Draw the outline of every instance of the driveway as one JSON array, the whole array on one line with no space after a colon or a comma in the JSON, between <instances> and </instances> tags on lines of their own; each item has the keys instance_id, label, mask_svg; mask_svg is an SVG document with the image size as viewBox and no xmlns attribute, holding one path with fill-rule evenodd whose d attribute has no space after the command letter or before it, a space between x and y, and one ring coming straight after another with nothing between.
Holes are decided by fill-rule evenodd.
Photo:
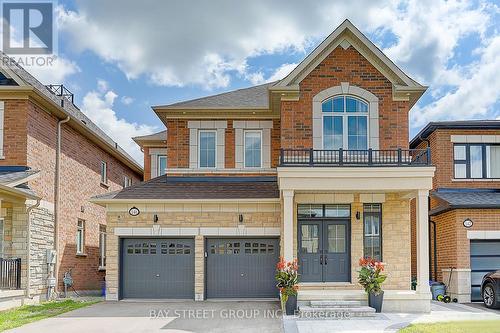
<instances>
[{"instance_id":1,"label":"driveway","mask_svg":"<svg viewBox=\"0 0 500 333\"><path fill-rule=\"evenodd\" d=\"M102 302L55 317L36 322L8 331L8 332L31 333L49 332L54 333L80 332L85 333L97 332L101 333L154 332L172 333L191 332L254 332L267 333L282 332L281 315L278 302L270 301L208 301L204 302L184 301L180 302L123 301L119 302Z\"/></svg>"}]
</instances>

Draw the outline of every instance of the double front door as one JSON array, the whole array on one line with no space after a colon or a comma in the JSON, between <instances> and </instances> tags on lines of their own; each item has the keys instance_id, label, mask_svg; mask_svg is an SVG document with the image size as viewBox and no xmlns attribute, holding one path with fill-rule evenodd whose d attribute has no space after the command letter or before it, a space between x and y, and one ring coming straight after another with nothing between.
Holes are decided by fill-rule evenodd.
<instances>
[{"instance_id":1,"label":"double front door","mask_svg":"<svg viewBox=\"0 0 500 333\"><path fill-rule=\"evenodd\" d=\"M300 282L350 282L350 221L347 219L316 219L314 220L299 220L298 225L298 253Z\"/></svg>"}]
</instances>

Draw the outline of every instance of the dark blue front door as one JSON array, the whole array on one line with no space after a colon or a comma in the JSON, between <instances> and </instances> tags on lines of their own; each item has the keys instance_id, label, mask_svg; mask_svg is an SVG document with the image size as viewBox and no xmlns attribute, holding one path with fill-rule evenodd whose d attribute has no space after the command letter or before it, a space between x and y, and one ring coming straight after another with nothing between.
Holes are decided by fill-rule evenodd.
<instances>
[{"instance_id":1,"label":"dark blue front door","mask_svg":"<svg viewBox=\"0 0 500 333\"><path fill-rule=\"evenodd\" d=\"M350 282L350 221L347 219L316 219L314 220L299 220L298 227L298 253L300 280L302 282Z\"/></svg>"}]
</instances>

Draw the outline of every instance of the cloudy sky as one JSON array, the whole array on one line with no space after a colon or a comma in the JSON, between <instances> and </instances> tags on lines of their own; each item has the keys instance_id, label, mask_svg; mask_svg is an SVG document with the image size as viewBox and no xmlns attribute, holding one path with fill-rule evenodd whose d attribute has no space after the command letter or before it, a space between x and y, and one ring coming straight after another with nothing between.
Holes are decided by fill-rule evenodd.
<instances>
[{"instance_id":1,"label":"cloudy sky","mask_svg":"<svg viewBox=\"0 0 500 333\"><path fill-rule=\"evenodd\" d=\"M29 68L44 83L64 83L75 93L77 103L81 109L140 162L143 156L129 137L162 130L162 124L150 109L151 105L165 104L217 93L282 78L347 17L409 75L430 88L411 112L411 137L430 120L500 118L500 5L498 1L444 1L432 0L404 1L260 0L244 1L224 0L198 1L190 0L176 1L92 0L70 1L60 0L57 12L59 47L59 60L54 68Z\"/></svg>"}]
</instances>

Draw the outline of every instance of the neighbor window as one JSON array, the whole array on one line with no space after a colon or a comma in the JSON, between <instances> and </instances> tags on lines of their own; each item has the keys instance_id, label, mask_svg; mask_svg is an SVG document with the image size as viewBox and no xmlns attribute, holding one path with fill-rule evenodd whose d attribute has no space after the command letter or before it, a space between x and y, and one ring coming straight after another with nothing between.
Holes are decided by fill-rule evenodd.
<instances>
[{"instance_id":1,"label":"neighbor window","mask_svg":"<svg viewBox=\"0 0 500 333\"><path fill-rule=\"evenodd\" d=\"M500 145L492 144L454 144L454 178L459 179L470 179L493 178L500 178Z\"/></svg>"},{"instance_id":2,"label":"neighbor window","mask_svg":"<svg viewBox=\"0 0 500 333\"><path fill-rule=\"evenodd\" d=\"M368 104L362 100L349 96L339 96L323 101L322 106L323 130L323 149L335 149L366 150L368 147Z\"/></svg>"},{"instance_id":3,"label":"neighbor window","mask_svg":"<svg viewBox=\"0 0 500 333\"><path fill-rule=\"evenodd\" d=\"M76 245L76 250L77 254L83 254L84 252L85 232L85 221L80 219L79 219L77 223Z\"/></svg>"},{"instance_id":4,"label":"neighbor window","mask_svg":"<svg viewBox=\"0 0 500 333\"><path fill-rule=\"evenodd\" d=\"M101 169L100 167L101 181L102 183L107 184L107 163L103 161L101 161Z\"/></svg>"},{"instance_id":5,"label":"neighbor window","mask_svg":"<svg viewBox=\"0 0 500 333\"><path fill-rule=\"evenodd\" d=\"M381 204L364 204L363 216L364 230L364 257L369 257L381 261L382 259L381 218L382 220Z\"/></svg>"},{"instance_id":6,"label":"neighbor window","mask_svg":"<svg viewBox=\"0 0 500 333\"><path fill-rule=\"evenodd\" d=\"M164 175L166 173L167 163L167 159L166 155L158 155L157 166L157 170L158 176Z\"/></svg>"},{"instance_id":7,"label":"neighbor window","mask_svg":"<svg viewBox=\"0 0 500 333\"><path fill-rule=\"evenodd\" d=\"M124 188L128 187L132 185L132 179L130 177L126 176L124 176L124 181L123 186Z\"/></svg>"},{"instance_id":8,"label":"neighbor window","mask_svg":"<svg viewBox=\"0 0 500 333\"><path fill-rule=\"evenodd\" d=\"M104 225L99 225L99 268L105 268L106 266L106 226Z\"/></svg>"},{"instance_id":9,"label":"neighbor window","mask_svg":"<svg viewBox=\"0 0 500 333\"><path fill-rule=\"evenodd\" d=\"M215 168L216 164L216 131L199 131L199 168Z\"/></svg>"},{"instance_id":10,"label":"neighbor window","mask_svg":"<svg viewBox=\"0 0 500 333\"><path fill-rule=\"evenodd\" d=\"M248 168L256 168L261 167L262 163L261 159L262 159L262 131L245 131L244 136L244 150L245 148L244 157L244 166Z\"/></svg>"}]
</instances>

